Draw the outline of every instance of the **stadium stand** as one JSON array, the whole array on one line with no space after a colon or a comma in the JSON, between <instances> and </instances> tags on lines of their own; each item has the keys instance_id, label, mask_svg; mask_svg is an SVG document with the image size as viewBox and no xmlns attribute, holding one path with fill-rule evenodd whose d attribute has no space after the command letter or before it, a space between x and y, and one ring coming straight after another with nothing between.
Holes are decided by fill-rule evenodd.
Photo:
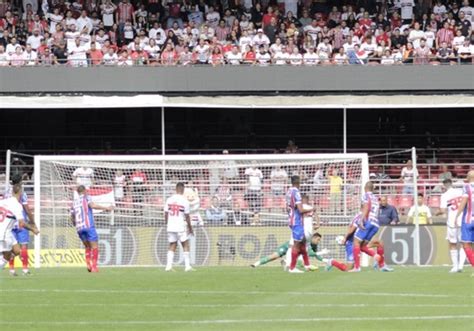
<instances>
[{"instance_id":1,"label":"stadium stand","mask_svg":"<svg viewBox=\"0 0 474 331\"><path fill-rule=\"evenodd\" d=\"M0 66L41 66L64 65L79 67L103 65L110 66L128 66L161 65L165 66L210 65L312 65L472 64L474 52L472 25L474 21L473 9L467 1L443 1L434 6L427 2L416 3L412 0L390 1L326 1L264 1L260 2L244 1L163 1L150 0L144 3L136 1L92 1L34 0L28 1L3 1L0 5Z\"/></svg>"}]
</instances>

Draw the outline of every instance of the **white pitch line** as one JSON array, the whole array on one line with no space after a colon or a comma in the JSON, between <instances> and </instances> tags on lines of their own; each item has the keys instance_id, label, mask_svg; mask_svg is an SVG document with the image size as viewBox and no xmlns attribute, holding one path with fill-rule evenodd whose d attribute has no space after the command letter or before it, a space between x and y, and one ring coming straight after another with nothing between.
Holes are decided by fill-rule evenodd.
<instances>
[{"instance_id":1,"label":"white pitch line","mask_svg":"<svg viewBox=\"0 0 474 331\"><path fill-rule=\"evenodd\" d=\"M308 292L296 291L222 291L200 290L184 290L180 291L162 290L136 290L96 289L29 289L22 288L18 289L0 289L0 293L12 293L10 292L19 293L23 292L36 293L84 293L137 294L179 294L202 295L265 295L278 294L295 295L300 296L300 295L349 296L368 296L383 297L387 296L394 297L416 297L439 298L459 298L474 297L474 295L450 295L446 294L402 293L376 292L369 293L365 292L345 292L341 293L312 291Z\"/></svg>"},{"instance_id":2,"label":"white pitch line","mask_svg":"<svg viewBox=\"0 0 474 331\"><path fill-rule=\"evenodd\" d=\"M330 304L332 303L324 304L154 304L140 303L140 307L165 308L240 308L325 308L368 308L372 307L383 308L400 308L400 304ZM54 307L57 309L73 307L136 307L137 303L69 303L62 305L62 303L32 303L28 304L12 303L0 303L0 307ZM470 304L410 304L408 308L472 308L474 305Z\"/></svg>"},{"instance_id":3,"label":"white pitch line","mask_svg":"<svg viewBox=\"0 0 474 331\"><path fill-rule=\"evenodd\" d=\"M153 321L135 320L91 321L20 321L16 320L12 321L0 321L0 325L51 325L55 326L62 325L150 325L183 324L195 325L212 324L238 324L261 323L267 323L271 324L280 323L297 323L320 322L336 322L345 321L354 322L377 321L418 321L423 320L427 321L432 320L474 319L474 315L441 315L439 316L396 316L392 317L388 316L384 317L332 317L310 318L267 319L238 319L216 320L171 320L167 321L157 320Z\"/></svg>"}]
</instances>

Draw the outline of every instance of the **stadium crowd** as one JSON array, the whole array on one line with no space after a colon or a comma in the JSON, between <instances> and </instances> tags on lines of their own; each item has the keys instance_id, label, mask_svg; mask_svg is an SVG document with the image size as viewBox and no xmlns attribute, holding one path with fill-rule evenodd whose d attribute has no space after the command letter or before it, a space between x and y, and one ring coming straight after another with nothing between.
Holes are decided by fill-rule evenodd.
<instances>
[{"instance_id":1,"label":"stadium crowd","mask_svg":"<svg viewBox=\"0 0 474 331\"><path fill-rule=\"evenodd\" d=\"M474 21L474 9L467 0L461 2L440 0L432 1L397 0L393 2L384 0L341 1L277 0L245 1L184 0L164 1L96 0L14 0L0 2L0 66L67 65L78 67L102 65L111 66L154 65L172 66L201 65L280 65L409 64L439 64L472 63L474 52L474 36L472 32Z\"/></svg>"}]
</instances>

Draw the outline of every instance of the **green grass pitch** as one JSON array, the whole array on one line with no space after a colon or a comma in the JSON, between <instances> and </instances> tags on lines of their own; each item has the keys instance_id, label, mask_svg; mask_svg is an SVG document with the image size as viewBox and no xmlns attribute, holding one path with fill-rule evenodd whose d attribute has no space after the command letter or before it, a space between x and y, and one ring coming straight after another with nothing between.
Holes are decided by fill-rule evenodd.
<instances>
[{"instance_id":1,"label":"green grass pitch","mask_svg":"<svg viewBox=\"0 0 474 331\"><path fill-rule=\"evenodd\" d=\"M189 274L179 268L173 273L165 273L162 268L102 268L98 274L90 274L83 268L55 268L36 270L32 276L9 277L7 270L0 272L0 330L250 330L449 330L474 330L474 281L469 267L461 274L448 274L448 268L430 268L398 267L394 273L382 273L366 269L357 275L336 271L326 272L322 270L303 274L289 274L276 267L263 267L258 269L225 267L208 267Z\"/></svg>"}]
</instances>

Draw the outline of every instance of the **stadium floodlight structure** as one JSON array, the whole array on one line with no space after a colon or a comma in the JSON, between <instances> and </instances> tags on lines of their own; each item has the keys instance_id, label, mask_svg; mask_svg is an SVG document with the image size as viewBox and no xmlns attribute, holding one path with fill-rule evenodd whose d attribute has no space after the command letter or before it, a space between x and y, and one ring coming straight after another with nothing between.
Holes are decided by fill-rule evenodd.
<instances>
[{"instance_id":1,"label":"stadium floodlight structure","mask_svg":"<svg viewBox=\"0 0 474 331\"><path fill-rule=\"evenodd\" d=\"M336 245L335 236L346 233L346 228L352 218L359 210L364 183L369 180L368 158L366 153L350 153L346 154L276 154L254 155L193 155L163 156L159 155L35 156L35 218L41 234L35 237L35 267L46 266L74 265L82 255L81 245L70 219L70 204L79 180L71 175L78 167L91 168L93 172L89 193L94 201L104 204L115 204L114 212L102 212L95 215L100 240L99 245L101 253L100 263L104 265L121 266L129 265L136 266L164 265L166 256L167 240L163 214L164 201L173 193L176 182L184 182L190 190L185 195L191 199L199 198L199 204L191 202L192 210L203 219L203 224L196 224L191 246L191 257L193 265L247 265L255 259L275 249L277 245L290 239L285 197L292 175L299 175L301 179L301 192L309 196L310 203L316 205L321 221L319 231L323 236L322 246L329 249L333 257L344 258L343 248ZM251 168L261 170L262 179L248 177ZM120 171L127 179L125 187L114 180ZM341 185L334 181L331 187L330 175L340 176ZM147 179L134 182L137 173L142 173ZM179 263L181 258L178 253L174 262Z\"/></svg>"}]
</instances>

